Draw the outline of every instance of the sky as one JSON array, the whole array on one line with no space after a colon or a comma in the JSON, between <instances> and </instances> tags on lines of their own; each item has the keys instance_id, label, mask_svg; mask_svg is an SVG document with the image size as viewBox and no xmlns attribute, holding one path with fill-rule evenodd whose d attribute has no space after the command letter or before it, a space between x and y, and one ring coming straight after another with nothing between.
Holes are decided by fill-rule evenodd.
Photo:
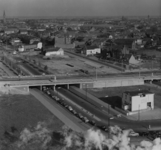
<instances>
[{"instance_id":1,"label":"sky","mask_svg":"<svg viewBox=\"0 0 161 150\"><path fill-rule=\"evenodd\" d=\"M161 16L161 0L0 0L0 8L2 16L3 14L3 10L5 10L6 14L6 16L14 17L15 16L50 16L85 16L148 16L146 15L155 16Z\"/></svg>"}]
</instances>

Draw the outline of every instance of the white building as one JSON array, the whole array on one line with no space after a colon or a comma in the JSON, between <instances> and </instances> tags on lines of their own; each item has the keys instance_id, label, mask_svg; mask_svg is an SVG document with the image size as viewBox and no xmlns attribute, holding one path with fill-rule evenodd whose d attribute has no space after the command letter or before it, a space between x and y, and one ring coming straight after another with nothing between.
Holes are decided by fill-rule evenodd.
<instances>
[{"instance_id":1,"label":"white building","mask_svg":"<svg viewBox=\"0 0 161 150\"><path fill-rule=\"evenodd\" d=\"M18 48L18 51L22 52L25 51L33 49L41 49L42 47L42 42L39 42L36 44L22 45L21 44Z\"/></svg>"},{"instance_id":2,"label":"white building","mask_svg":"<svg viewBox=\"0 0 161 150\"><path fill-rule=\"evenodd\" d=\"M56 47L55 48L47 49L45 53L45 56L49 57L50 56L56 55L59 56L57 55L61 56L64 55L64 50L62 48Z\"/></svg>"},{"instance_id":3,"label":"white building","mask_svg":"<svg viewBox=\"0 0 161 150\"><path fill-rule=\"evenodd\" d=\"M99 53L101 53L101 48L94 46L87 46L84 52L86 56L89 55L93 55Z\"/></svg>"},{"instance_id":4,"label":"white building","mask_svg":"<svg viewBox=\"0 0 161 150\"><path fill-rule=\"evenodd\" d=\"M145 90L140 90L138 91L127 91L123 93L122 98L122 108L125 110L134 111L138 111L150 108L153 109L154 109L154 93L149 92L151 91Z\"/></svg>"},{"instance_id":5,"label":"white building","mask_svg":"<svg viewBox=\"0 0 161 150\"><path fill-rule=\"evenodd\" d=\"M21 43L21 40L17 38L12 38L14 39L11 39L10 43L13 45L17 45Z\"/></svg>"}]
</instances>

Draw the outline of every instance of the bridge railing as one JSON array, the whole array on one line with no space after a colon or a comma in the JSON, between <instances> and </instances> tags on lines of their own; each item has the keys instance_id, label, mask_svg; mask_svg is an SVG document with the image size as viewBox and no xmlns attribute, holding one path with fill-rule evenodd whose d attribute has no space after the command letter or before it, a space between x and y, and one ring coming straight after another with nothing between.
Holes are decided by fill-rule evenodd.
<instances>
[{"instance_id":1,"label":"bridge railing","mask_svg":"<svg viewBox=\"0 0 161 150\"><path fill-rule=\"evenodd\" d=\"M30 78L28 79L36 78L40 79L38 78L45 78L43 79L48 78L54 78L56 81L56 76L54 75L38 75L26 76L22 76L18 75L20 76L2 76L3 79L23 79Z\"/></svg>"}]
</instances>

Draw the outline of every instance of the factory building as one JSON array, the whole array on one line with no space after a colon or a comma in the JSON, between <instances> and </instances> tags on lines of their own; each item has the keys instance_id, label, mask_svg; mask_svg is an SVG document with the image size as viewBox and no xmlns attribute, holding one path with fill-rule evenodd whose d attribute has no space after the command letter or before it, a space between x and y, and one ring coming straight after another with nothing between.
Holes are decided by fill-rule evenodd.
<instances>
[{"instance_id":1,"label":"factory building","mask_svg":"<svg viewBox=\"0 0 161 150\"><path fill-rule=\"evenodd\" d=\"M137 111L138 111L150 108L153 109L154 109L154 93L149 92L151 91L145 90L140 90L138 91L127 91L123 93L122 98L122 108L125 110L132 111L130 112Z\"/></svg>"}]
</instances>

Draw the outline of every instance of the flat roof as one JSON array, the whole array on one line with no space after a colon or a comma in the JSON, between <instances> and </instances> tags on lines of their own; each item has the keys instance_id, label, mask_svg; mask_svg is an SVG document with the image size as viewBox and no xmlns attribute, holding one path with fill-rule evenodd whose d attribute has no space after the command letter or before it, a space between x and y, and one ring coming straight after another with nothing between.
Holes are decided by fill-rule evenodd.
<instances>
[{"instance_id":1,"label":"flat roof","mask_svg":"<svg viewBox=\"0 0 161 150\"><path fill-rule=\"evenodd\" d=\"M141 94L155 94L153 93L148 90L139 90L137 91L125 91L124 93L132 95L130 96L135 96Z\"/></svg>"}]
</instances>

